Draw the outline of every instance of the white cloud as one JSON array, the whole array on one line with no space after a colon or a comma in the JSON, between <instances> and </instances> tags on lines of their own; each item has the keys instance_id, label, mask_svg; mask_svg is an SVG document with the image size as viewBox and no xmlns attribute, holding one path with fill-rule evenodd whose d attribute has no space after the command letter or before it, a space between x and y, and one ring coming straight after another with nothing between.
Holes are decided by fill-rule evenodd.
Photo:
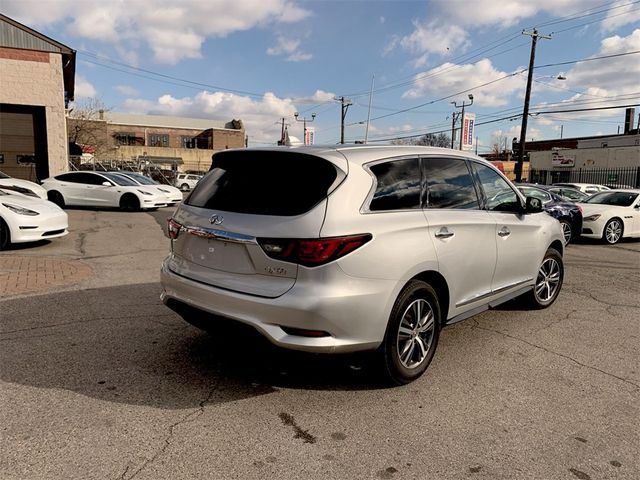
<instances>
[{"instance_id":1,"label":"white cloud","mask_svg":"<svg viewBox=\"0 0 640 480\"><path fill-rule=\"evenodd\" d=\"M640 23L640 11L637 4L630 3L629 0L619 0L612 5L611 8L601 25L601 29L606 32L612 31L619 27L634 23Z\"/></svg>"},{"instance_id":2,"label":"white cloud","mask_svg":"<svg viewBox=\"0 0 640 480\"><path fill-rule=\"evenodd\" d=\"M96 96L97 91L93 85L85 78L83 76L77 75L75 81L75 99L84 98L91 98Z\"/></svg>"},{"instance_id":3,"label":"white cloud","mask_svg":"<svg viewBox=\"0 0 640 480\"><path fill-rule=\"evenodd\" d=\"M460 99L452 98L451 101L466 99L468 93L474 94L474 102L476 106L494 107L508 105L511 96L524 90L526 79L523 75L517 74L483 87L473 88L474 87L510 75L510 73L497 70L489 59L483 59L473 64L458 65L447 63L425 72L418 74L414 77L414 86L402 95L403 97L412 98L427 96L447 96L454 92L472 89L467 93L462 94Z\"/></svg>"},{"instance_id":4,"label":"white cloud","mask_svg":"<svg viewBox=\"0 0 640 480\"><path fill-rule=\"evenodd\" d=\"M435 20L428 23L424 23L414 22L414 31L409 35L404 37L399 40L399 45L405 49L421 56L416 61L416 67L425 65L429 54L437 54L443 56L448 54L459 48L465 48L468 44L468 33L460 27L450 24L446 24Z\"/></svg>"},{"instance_id":5,"label":"white cloud","mask_svg":"<svg viewBox=\"0 0 640 480\"><path fill-rule=\"evenodd\" d=\"M121 95L130 97L134 97L139 95L139 91L134 87L129 85L118 85L113 88Z\"/></svg>"},{"instance_id":6,"label":"white cloud","mask_svg":"<svg viewBox=\"0 0 640 480\"><path fill-rule=\"evenodd\" d=\"M290 39L280 36L277 38L277 44L275 47L271 47L266 50L266 54L273 56L286 56L286 61L296 62L311 60L312 55L301 51L299 49L301 42L300 40Z\"/></svg>"},{"instance_id":7,"label":"white cloud","mask_svg":"<svg viewBox=\"0 0 640 480\"><path fill-rule=\"evenodd\" d=\"M207 38L223 37L233 33L271 24L285 24L297 22L309 16L310 12L299 6L296 0L219 0L213 1L191 0L134 0L122 1L84 0L80 2L76 0L4 0L3 5L4 13L30 25L42 26L65 21L68 25L68 33L73 36L92 39L115 45L143 43L152 51L156 62L174 64L184 58L200 58L202 45Z\"/></svg>"},{"instance_id":8,"label":"white cloud","mask_svg":"<svg viewBox=\"0 0 640 480\"><path fill-rule=\"evenodd\" d=\"M139 99L127 99L124 106L129 112L169 115L211 119L228 121L233 118L242 120L251 142L275 143L280 137L280 127L277 123L278 119L283 117L293 120L293 114L297 111L296 104L315 99L324 99L333 94L321 91L315 92L313 96L301 99L279 98L272 93L266 93L259 99L254 99L229 93L203 91L192 97L176 98L170 95L163 95L154 101Z\"/></svg>"}]
</instances>

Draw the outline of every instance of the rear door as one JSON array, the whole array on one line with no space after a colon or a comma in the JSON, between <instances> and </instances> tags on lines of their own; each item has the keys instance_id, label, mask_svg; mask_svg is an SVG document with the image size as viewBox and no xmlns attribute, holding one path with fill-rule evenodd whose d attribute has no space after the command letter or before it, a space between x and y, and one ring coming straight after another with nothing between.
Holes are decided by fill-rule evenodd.
<instances>
[{"instance_id":1,"label":"rear door","mask_svg":"<svg viewBox=\"0 0 640 480\"><path fill-rule=\"evenodd\" d=\"M450 317L476 307L491 294L491 284L496 263L496 226L494 218L481 208L474 182L465 160L461 158L427 157L422 160L427 187L426 208L424 212L428 222L429 235L437 253L439 268L449 285L451 301Z\"/></svg>"},{"instance_id":2,"label":"rear door","mask_svg":"<svg viewBox=\"0 0 640 480\"><path fill-rule=\"evenodd\" d=\"M266 239L319 238L326 210L326 197L345 176L346 160L342 169L330 161L316 156L289 151L263 151L246 150L223 152L214 156L211 170L200 182L178 210L174 218L181 226L181 232L173 242L173 253L169 267L177 273L213 286L250 294L268 297L280 296L292 287L297 277L298 267L295 263L276 260L266 255L258 240Z\"/></svg>"}]
</instances>

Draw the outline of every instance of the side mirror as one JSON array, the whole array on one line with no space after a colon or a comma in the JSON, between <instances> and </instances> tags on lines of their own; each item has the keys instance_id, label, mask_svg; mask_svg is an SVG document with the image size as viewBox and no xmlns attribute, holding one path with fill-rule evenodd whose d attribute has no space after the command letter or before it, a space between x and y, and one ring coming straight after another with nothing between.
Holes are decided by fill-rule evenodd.
<instances>
[{"instance_id":1,"label":"side mirror","mask_svg":"<svg viewBox=\"0 0 640 480\"><path fill-rule=\"evenodd\" d=\"M528 213L538 213L543 211L542 201L538 198L527 196L526 199L526 203L525 212Z\"/></svg>"},{"instance_id":2,"label":"side mirror","mask_svg":"<svg viewBox=\"0 0 640 480\"><path fill-rule=\"evenodd\" d=\"M110 182L106 181L102 182L102 185L105 186L112 186L112 184Z\"/></svg>"}]
</instances>

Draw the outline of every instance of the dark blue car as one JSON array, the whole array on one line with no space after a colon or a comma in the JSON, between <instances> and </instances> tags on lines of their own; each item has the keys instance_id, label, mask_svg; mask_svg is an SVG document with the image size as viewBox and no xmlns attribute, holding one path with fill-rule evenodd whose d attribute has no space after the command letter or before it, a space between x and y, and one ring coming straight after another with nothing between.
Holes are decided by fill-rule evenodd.
<instances>
[{"instance_id":1,"label":"dark blue car","mask_svg":"<svg viewBox=\"0 0 640 480\"><path fill-rule=\"evenodd\" d=\"M560 221L565 239L565 245L574 239L578 238L581 234L583 221L582 208L577 204L565 199L550 191L548 186L527 184L518 184L517 187L524 195L538 198L542 201L545 212L552 216Z\"/></svg>"}]
</instances>

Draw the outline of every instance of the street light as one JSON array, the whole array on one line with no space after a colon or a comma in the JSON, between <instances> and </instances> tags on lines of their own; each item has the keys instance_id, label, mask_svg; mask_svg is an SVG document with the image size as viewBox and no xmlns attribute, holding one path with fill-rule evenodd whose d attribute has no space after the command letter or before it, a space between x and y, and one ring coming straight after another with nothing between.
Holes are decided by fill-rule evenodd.
<instances>
[{"instance_id":1,"label":"street light","mask_svg":"<svg viewBox=\"0 0 640 480\"><path fill-rule=\"evenodd\" d=\"M464 115L465 107L473 105L474 98L473 94L469 94L468 96L470 103L463 101L461 105L458 105L457 102L451 102L454 106L454 108L462 108L461 113L454 112L452 120L452 136L451 147L453 150L454 140L455 124L458 118L462 118L461 122L465 121L464 120ZM463 139L462 130L463 126L461 123L461 131L459 145L460 145L459 149L462 150L462 145Z\"/></svg>"},{"instance_id":2,"label":"street light","mask_svg":"<svg viewBox=\"0 0 640 480\"><path fill-rule=\"evenodd\" d=\"M303 117L301 121L299 118L299 113L295 111L294 116L296 120L296 121L303 122L303 144L307 146L307 137L306 135L307 129L306 125L308 121L310 123L315 120L316 114L317 113L312 113L311 115L311 119L309 120L305 117Z\"/></svg>"}]
</instances>

